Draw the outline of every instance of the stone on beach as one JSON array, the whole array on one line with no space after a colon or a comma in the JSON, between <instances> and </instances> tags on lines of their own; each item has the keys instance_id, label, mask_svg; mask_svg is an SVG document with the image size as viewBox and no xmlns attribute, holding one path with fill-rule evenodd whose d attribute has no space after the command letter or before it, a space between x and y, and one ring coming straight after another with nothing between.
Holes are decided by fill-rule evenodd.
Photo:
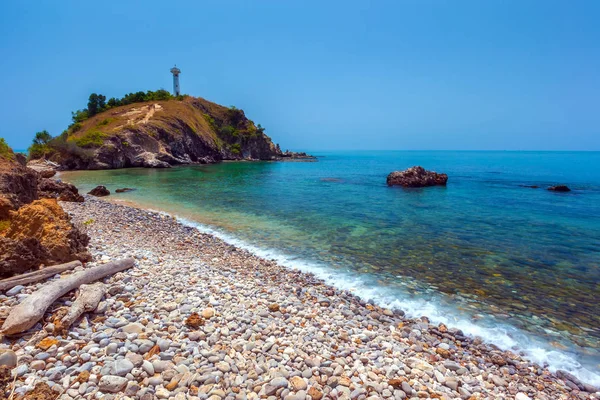
<instances>
[{"instance_id":1,"label":"stone on beach","mask_svg":"<svg viewBox=\"0 0 600 400\"><path fill-rule=\"evenodd\" d=\"M585 385L566 372L558 378L546 369L467 337L452 327L431 324L426 318L410 319L396 309L388 310L363 301L349 292L332 288L314 276L285 268L184 225L167 216L87 197L84 203L65 203L65 207L79 224L91 218L98 222L88 226L94 260L91 267L106 257L112 259L130 255L137 260L136 267L105 279L108 290L100 313L89 313L67 332L67 338L53 336L53 330L45 328L48 338L35 345L27 345L28 338L15 338L11 349L0 349L0 358L12 366L17 394L21 395L32 390L37 382L46 382L67 400L76 398L210 400L269 398L315 400L334 398L351 400L432 398L451 399L520 398L535 393L538 400L567 399L564 392L584 398ZM18 303L18 297L31 293L32 288L26 285L17 295L4 297L6 307ZM69 305L73 297L68 295L57 302L56 307Z\"/></svg>"}]
</instances>

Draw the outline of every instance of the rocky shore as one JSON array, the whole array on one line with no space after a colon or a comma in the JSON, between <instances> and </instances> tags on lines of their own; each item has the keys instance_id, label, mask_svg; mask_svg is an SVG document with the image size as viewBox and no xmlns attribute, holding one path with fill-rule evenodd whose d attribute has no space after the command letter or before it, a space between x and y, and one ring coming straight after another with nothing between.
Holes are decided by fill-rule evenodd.
<instances>
[{"instance_id":1,"label":"rocky shore","mask_svg":"<svg viewBox=\"0 0 600 400\"><path fill-rule=\"evenodd\" d=\"M4 338L0 348L0 365L14 365L10 379L0 377L0 383L14 392L14 398L49 398L54 394L63 399L291 399L408 399L427 398L450 399L599 399L600 395L568 374L554 374L511 353L500 351L476 338L465 337L459 330L430 324L426 317L417 320L405 318L402 310L383 309L365 302L346 291L337 290L310 275L285 268L181 224L170 216L87 197L84 203L61 203L76 223L87 228L93 260L88 266L132 255L137 266L108 278L109 292L96 311L73 325L65 337L51 335L34 345L27 345L32 335L44 330L52 332L51 314L23 337ZM0 318L4 318L10 308L38 288L40 284L14 288L0 296ZM65 297L59 301L68 306L74 297Z\"/></svg>"}]
</instances>

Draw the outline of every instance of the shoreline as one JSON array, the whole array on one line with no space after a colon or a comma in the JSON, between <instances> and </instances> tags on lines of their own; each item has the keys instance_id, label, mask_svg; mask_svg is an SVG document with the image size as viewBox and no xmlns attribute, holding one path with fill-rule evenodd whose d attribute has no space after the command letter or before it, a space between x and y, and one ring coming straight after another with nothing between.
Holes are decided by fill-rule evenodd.
<instances>
[{"instance_id":1,"label":"shoreline","mask_svg":"<svg viewBox=\"0 0 600 400\"><path fill-rule=\"evenodd\" d=\"M90 249L96 262L132 255L139 261L137 266L108 280L110 286L104 322L91 315L84 320L87 329L107 334L98 341L84 328L72 328L71 337L90 340L75 357L69 353L67 362L61 361L74 379L85 362L94 378L67 390L67 395L82 394L96 390L102 382L92 382L100 375L112 374L115 364L129 364L121 359L130 360L133 367L123 375L138 382L122 389L131 398L207 398L215 398L254 398L272 395L293 399L314 398L428 398L537 398L541 399L600 398L596 395L578 391L592 388L567 375L558 376L518 356L465 336L459 329L430 325L427 319L407 319L401 310L388 310L366 302L349 292L328 285L313 275L279 265L179 222L170 216L117 202L100 200L86 196L85 203L61 203L77 223L86 225L91 237ZM141 347L134 344L143 336L161 348L161 353L150 358L149 365L173 362L171 367L159 373L142 361ZM187 328L184 321L194 311L209 316L198 330ZM18 339L14 346L18 355L38 360L40 351L20 349ZM187 385L181 385L182 378L193 371L205 380L195 382L188 376ZM42 375L31 368L20 377L25 380ZM137 333L122 333L123 328L133 324ZM31 384L17 386L23 393ZM104 342L106 350L93 343Z\"/></svg>"},{"instance_id":2,"label":"shoreline","mask_svg":"<svg viewBox=\"0 0 600 400\"><path fill-rule=\"evenodd\" d=\"M525 359L533 363L547 367L551 372L564 371L574 375L578 380L599 388L600 380L595 363L585 359L586 354L580 353L574 342L563 344L549 334L546 336L537 334L524 326L506 321L503 315L497 316L495 310L482 308L483 302L476 311L462 297L448 297L443 293L436 293L424 298L410 296L410 292L398 292L398 288L390 288L366 275L349 273L348 270L336 268L326 263L300 257L297 253L283 252L273 247L252 244L251 238L242 239L229 229L233 226L220 226L218 222L199 214L182 212L166 204L109 196L101 198L104 201L149 210L175 218L184 225L216 237L229 244L245 250L260 258L275 261L285 268L311 274L339 290L347 290L361 298L381 307L400 308L411 318L419 318L424 315L433 323L446 325L463 331L466 336L479 339L484 338L486 343L501 350L508 350L521 355ZM403 280L412 278L403 276ZM571 343L574 347L566 347ZM412 287L409 281L407 287Z\"/></svg>"}]
</instances>

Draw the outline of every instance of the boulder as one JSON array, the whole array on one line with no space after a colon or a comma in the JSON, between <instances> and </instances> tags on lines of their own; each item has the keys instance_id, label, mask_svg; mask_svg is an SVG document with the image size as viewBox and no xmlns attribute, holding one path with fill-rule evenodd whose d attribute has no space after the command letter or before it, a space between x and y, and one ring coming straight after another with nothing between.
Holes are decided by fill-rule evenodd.
<instances>
[{"instance_id":1,"label":"boulder","mask_svg":"<svg viewBox=\"0 0 600 400\"><path fill-rule=\"evenodd\" d=\"M549 187L548 188L547 190L551 191L562 192L570 192L571 190L568 186L564 185L558 185Z\"/></svg>"},{"instance_id":2,"label":"boulder","mask_svg":"<svg viewBox=\"0 0 600 400\"><path fill-rule=\"evenodd\" d=\"M39 241L34 238L27 238L19 240L10 239L0 236L0 277L7 277L15 274L19 274L38 267L41 264L48 259L48 254Z\"/></svg>"},{"instance_id":3,"label":"boulder","mask_svg":"<svg viewBox=\"0 0 600 400\"><path fill-rule=\"evenodd\" d=\"M110 191L104 186L100 185L91 190L88 194L98 197L101 197L110 195Z\"/></svg>"},{"instance_id":4,"label":"boulder","mask_svg":"<svg viewBox=\"0 0 600 400\"><path fill-rule=\"evenodd\" d=\"M72 202L83 202L84 200L83 196L78 193L78 189L72 184L52 179L43 178L39 180L38 188L39 196L42 198L55 198L61 201Z\"/></svg>"},{"instance_id":5,"label":"boulder","mask_svg":"<svg viewBox=\"0 0 600 400\"><path fill-rule=\"evenodd\" d=\"M51 178L56 174L56 170L55 165L42 159L34 160L27 163L27 167L34 170L40 174L44 178Z\"/></svg>"},{"instance_id":6,"label":"boulder","mask_svg":"<svg viewBox=\"0 0 600 400\"><path fill-rule=\"evenodd\" d=\"M117 193L121 193L128 192L136 190L135 188L119 188L114 191Z\"/></svg>"},{"instance_id":7,"label":"boulder","mask_svg":"<svg viewBox=\"0 0 600 400\"><path fill-rule=\"evenodd\" d=\"M415 166L403 171L395 171L389 174L387 178L387 185L392 186L397 185L405 187L423 187L441 185L445 186L449 177L445 174L440 174L432 171L428 171L420 166Z\"/></svg>"},{"instance_id":8,"label":"boulder","mask_svg":"<svg viewBox=\"0 0 600 400\"><path fill-rule=\"evenodd\" d=\"M13 159L7 159L0 156L0 194L4 199L3 203L10 203L13 209L17 209L23 205L29 203L38 198L37 184L40 177L37 172L31 169L27 168L17 161L16 155Z\"/></svg>"},{"instance_id":9,"label":"boulder","mask_svg":"<svg viewBox=\"0 0 600 400\"><path fill-rule=\"evenodd\" d=\"M58 204L55 199L41 199L21 207L16 211L10 211L9 227L0 233L3 237L0 244L0 276L6 276L25 271L43 264L48 265L76 260L88 261L92 258L86 249L89 242L89 237L72 224L68 215Z\"/></svg>"}]
</instances>

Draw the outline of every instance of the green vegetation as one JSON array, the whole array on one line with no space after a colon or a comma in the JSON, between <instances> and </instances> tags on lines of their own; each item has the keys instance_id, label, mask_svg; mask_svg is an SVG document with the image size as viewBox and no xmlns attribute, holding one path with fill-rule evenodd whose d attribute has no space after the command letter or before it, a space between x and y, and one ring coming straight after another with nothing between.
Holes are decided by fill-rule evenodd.
<instances>
[{"instance_id":1,"label":"green vegetation","mask_svg":"<svg viewBox=\"0 0 600 400\"><path fill-rule=\"evenodd\" d=\"M113 108L134 103L153 101L158 101L175 99L180 100L185 99L186 95L174 96L169 92L163 89L160 89L156 91L149 91L145 92L141 91L133 93L129 93L120 98L111 98L107 101L105 95L93 93L89 96L87 108L72 112L72 119L74 124L80 123L100 113Z\"/></svg>"},{"instance_id":2,"label":"green vegetation","mask_svg":"<svg viewBox=\"0 0 600 400\"><path fill-rule=\"evenodd\" d=\"M238 143L234 143L236 144L231 145L230 149L232 153L236 155L240 155L241 153L241 145Z\"/></svg>"},{"instance_id":3,"label":"green vegetation","mask_svg":"<svg viewBox=\"0 0 600 400\"><path fill-rule=\"evenodd\" d=\"M48 155L53 152L49 145L52 140L52 136L45 130L35 133L32 145L28 148L29 158L44 158Z\"/></svg>"},{"instance_id":4,"label":"green vegetation","mask_svg":"<svg viewBox=\"0 0 600 400\"><path fill-rule=\"evenodd\" d=\"M109 124L113 119L111 118L105 118L105 119L101 121L97 124L98 128L100 126L104 126Z\"/></svg>"},{"instance_id":5,"label":"green vegetation","mask_svg":"<svg viewBox=\"0 0 600 400\"><path fill-rule=\"evenodd\" d=\"M29 159L48 158L57 153L63 153L72 154L81 158L82 159L88 159L92 157L92 152L77 144L77 140L69 139L69 132L65 130L58 136L53 138L46 130L36 133L32 144L28 150L28 155ZM98 144L97 137L85 135L83 143L87 143L89 147L93 147L92 143ZM81 129L81 124L76 124L77 130Z\"/></svg>"},{"instance_id":6,"label":"green vegetation","mask_svg":"<svg viewBox=\"0 0 600 400\"><path fill-rule=\"evenodd\" d=\"M102 146L103 142L107 135L99 131L88 131L82 136L78 138L73 139L74 143L81 148L85 148L98 147Z\"/></svg>"},{"instance_id":7,"label":"green vegetation","mask_svg":"<svg viewBox=\"0 0 600 400\"><path fill-rule=\"evenodd\" d=\"M82 124L79 122L75 123L70 126L70 131L71 133L75 133L82 129Z\"/></svg>"},{"instance_id":8,"label":"green vegetation","mask_svg":"<svg viewBox=\"0 0 600 400\"><path fill-rule=\"evenodd\" d=\"M11 159L15 156L11 148L9 147L4 138L0 138L0 156L1 156L7 159Z\"/></svg>"},{"instance_id":9,"label":"green vegetation","mask_svg":"<svg viewBox=\"0 0 600 400\"><path fill-rule=\"evenodd\" d=\"M95 222L95 220L93 219L89 219L85 221L84 220L83 225L88 226Z\"/></svg>"}]
</instances>

